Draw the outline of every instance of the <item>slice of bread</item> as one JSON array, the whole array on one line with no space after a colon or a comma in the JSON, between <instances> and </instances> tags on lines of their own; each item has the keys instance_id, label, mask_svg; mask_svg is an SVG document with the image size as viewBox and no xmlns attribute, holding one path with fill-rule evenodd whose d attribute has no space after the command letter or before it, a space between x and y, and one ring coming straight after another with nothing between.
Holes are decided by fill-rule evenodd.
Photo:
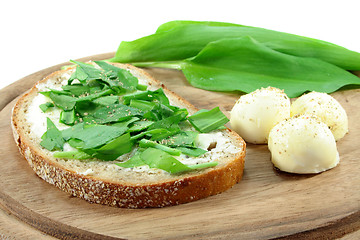
<instances>
[{"instance_id":1,"label":"slice of bread","mask_svg":"<svg viewBox=\"0 0 360 240\"><path fill-rule=\"evenodd\" d=\"M40 144L42 134L46 131L46 117L51 118L60 130L68 127L58 122L60 112L55 108L44 113L40 110L39 105L44 103L46 97L38 93L49 88L58 89L66 83L75 68L71 67L53 73L35 85L19 99L13 109L12 120L13 134L20 151L36 174L47 182L74 196L79 197L93 203L130 208L160 207L190 202L223 192L239 182L243 174L245 151L245 142L235 133L228 129L215 131L208 134L200 134L199 141L200 146L210 150L200 157L185 157L180 161L186 164L193 164L214 161L218 162L218 166L177 174L171 174L159 169L151 169L147 166L128 168L119 167L115 162L126 161L132 153L126 154L115 161L85 160L70 160L54 158L52 152L44 148ZM114 64L118 67L129 70L133 75L139 79L139 83L147 85L151 91L162 87L172 105L188 109L189 114L196 112L196 108L188 102L171 91L158 81L142 70L130 65Z\"/></svg>"}]
</instances>

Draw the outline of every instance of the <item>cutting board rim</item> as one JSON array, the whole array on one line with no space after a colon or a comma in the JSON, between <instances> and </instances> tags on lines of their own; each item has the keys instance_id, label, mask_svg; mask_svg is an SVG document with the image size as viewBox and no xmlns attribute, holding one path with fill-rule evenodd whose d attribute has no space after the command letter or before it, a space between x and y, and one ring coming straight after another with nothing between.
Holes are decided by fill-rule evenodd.
<instances>
[{"instance_id":1,"label":"cutting board rim","mask_svg":"<svg viewBox=\"0 0 360 240\"><path fill-rule=\"evenodd\" d=\"M80 237L84 239L90 239L95 236L100 237L103 239L122 239L99 234L85 230L76 228L70 225L67 225L60 222L56 222L53 220L33 211L20 203L13 205L15 201L8 195L0 190L0 208L13 215L20 220L45 233L51 236L59 238L63 238L69 234L72 234L72 237ZM323 236L329 234L333 237L340 237L356 231L360 229L360 210L357 211L337 220L333 222L329 222L327 225L281 237L281 238L292 239L298 239L306 237ZM19 84L22 84L28 79L35 75L38 76L44 75L45 76L62 66L69 64L67 63L63 63L35 72L0 90L0 95L1 95L10 90L16 90L7 98L0 98L0 115L5 108L13 104L14 100L24 92L20 91L16 91ZM77 59L80 61L107 59L111 57L114 53L103 53L105 54L100 54ZM30 83L29 88L34 84ZM53 226L57 226L54 230Z\"/></svg>"}]
</instances>

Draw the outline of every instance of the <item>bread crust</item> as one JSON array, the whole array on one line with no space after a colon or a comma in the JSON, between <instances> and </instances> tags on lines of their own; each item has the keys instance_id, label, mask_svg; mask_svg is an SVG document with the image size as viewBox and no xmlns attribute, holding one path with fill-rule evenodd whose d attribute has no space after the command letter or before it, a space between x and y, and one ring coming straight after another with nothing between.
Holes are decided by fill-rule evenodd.
<instances>
[{"instance_id":1,"label":"bread crust","mask_svg":"<svg viewBox=\"0 0 360 240\"><path fill-rule=\"evenodd\" d=\"M35 146L26 134L23 126L21 126L21 116L20 111L24 104L37 94L38 89L34 86L18 100L14 107L11 122L15 141L21 153L38 176L47 182L72 195L88 201L88 202L120 207L131 208L161 207L185 203L197 200L220 193L230 188L241 180L243 174L245 154L245 142L235 133L228 129L225 130L237 144L242 145L242 150L236 153L234 158L224 165L192 172L192 173L177 176L170 180L143 184L123 183L100 179L93 176L83 175L71 170L65 168L57 162L51 161L40 146ZM195 107L187 101L168 89L161 83L142 70L130 65L124 64L115 64L116 66L134 71L147 78L153 86L164 88L165 93L170 95L180 102L191 112L198 111ZM66 70L61 70L53 73L40 82L44 82L53 77L62 74Z\"/></svg>"}]
</instances>

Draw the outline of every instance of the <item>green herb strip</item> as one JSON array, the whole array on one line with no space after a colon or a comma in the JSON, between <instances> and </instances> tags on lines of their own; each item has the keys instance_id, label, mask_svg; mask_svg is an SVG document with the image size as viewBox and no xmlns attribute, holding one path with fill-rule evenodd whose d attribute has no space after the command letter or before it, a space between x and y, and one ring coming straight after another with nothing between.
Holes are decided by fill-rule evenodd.
<instances>
[{"instance_id":1,"label":"green herb strip","mask_svg":"<svg viewBox=\"0 0 360 240\"><path fill-rule=\"evenodd\" d=\"M91 158L92 156L84 152L77 150L73 150L75 151L60 152L56 152L52 155L56 158L71 159L77 159L82 160Z\"/></svg>"},{"instance_id":2,"label":"green herb strip","mask_svg":"<svg viewBox=\"0 0 360 240\"><path fill-rule=\"evenodd\" d=\"M67 135L67 137L75 139L80 140L83 142L82 149L90 149L99 147L112 140L120 136L124 133L125 133L127 129L126 128L122 128L110 126L102 125L84 125L84 128L79 128L75 130L77 131L72 131L70 135Z\"/></svg>"},{"instance_id":3,"label":"green herb strip","mask_svg":"<svg viewBox=\"0 0 360 240\"><path fill-rule=\"evenodd\" d=\"M100 70L94 67L93 65L76 61L72 60L71 62L75 63L77 66L76 70L72 75L68 81L69 82L69 86L74 80L78 80L83 84L92 80L97 80L102 78L102 74L104 73Z\"/></svg>"},{"instance_id":4,"label":"green herb strip","mask_svg":"<svg viewBox=\"0 0 360 240\"><path fill-rule=\"evenodd\" d=\"M145 165L147 164L142 160L141 156L141 152L138 151L135 155L133 155L130 159L125 162L119 163L117 163L115 164L121 167L128 168L132 168Z\"/></svg>"},{"instance_id":5,"label":"green herb strip","mask_svg":"<svg viewBox=\"0 0 360 240\"><path fill-rule=\"evenodd\" d=\"M194 165L189 166L182 163L173 157L169 154L161 150L153 148L147 148L141 155L141 159L151 168L156 168L161 169L173 174L176 174L193 170L198 169L216 166L218 162L212 162Z\"/></svg>"},{"instance_id":6,"label":"green herb strip","mask_svg":"<svg viewBox=\"0 0 360 240\"><path fill-rule=\"evenodd\" d=\"M180 151L184 154L189 156L198 157L206 153L207 151L203 149L194 147L176 147L176 149Z\"/></svg>"},{"instance_id":7,"label":"green herb strip","mask_svg":"<svg viewBox=\"0 0 360 240\"><path fill-rule=\"evenodd\" d=\"M103 106L99 108L95 111L93 113L91 121L97 123L97 124L101 124L113 122L120 122L128 119L135 116L141 116L142 114L141 110L124 105L120 104L113 104L111 105Z\"/></svg>"},{"instance_id":8,"label":"green herb strip","mask_svg":"<svg viewBox=\"0 0 360 240\"><path fill-rule=\"evenodd\" d=\"M76 99L77 98L66 95L57 94L53 92L52 91L49 95L50 98L58 108L60 108L63 110L68 111L72 110L75 106L76 102Z\"/></svg>"},{"instance_id":9,"label":"green herb strip","mask_svg":"<svg viewBox=\"0 0 360 240\"><path fill-rule=\"evenodd\" d=\"M218 107L217 107L213 109L209 111L210 110L201 110L188 118L189 122L199 131L203 133L207 133L217 129L221 128L229 121L227 117L222 113Z\"/></svg>"},{"instance_id":10,"label":"green herb strip","mask_svg":"<svg viewBox=\"0 0 360 240\"><path fill-rule=\"evenodd\" d=\"M138 86L138 80L126 70L117 68L104 62L95 62L101 69L88 64L72 61L78 65L67 84L60 90L51 89L43 94L51 99L54 103L47 103L40 106L44 112L54 106L62 109L60 116L60 122L71 127L64 130L59 131L49 118L47 122L47 130L43 136L41 145L48 150L62 150L65 142L77 150L66 152L55 152L53 157L68 159L88 159L92 158L107 161L114 161L120 156L130 152L138 145L138 150L132 158L125 162L117 165L125 167L133 167L143 165L148 165L152 168L159 168L174 173L193 170L189 167L166 155L173 155L178 156L182 153L191 156L200 156L207 151L195 147L195 139L199 132L183 131L180 126L188 120L198 129L202 129L199 123L207 121L201 118L209 118L208 114L188 117L188 110L170 105L169 100L161 89L150 91L143 86ZM220 120L214 116L209 117L217 123L211 125L213 129L219 128L220 124L225 124L223 117L215 110ZM155 156L160 156L160 160L149 159L147 149L155 149ZM203 167L214 166L214 162L203 166ZM176 167L169 167L174 163Z\"/></svg>"},{"instance_id":11,"label":"green herb strip","mask_svg":"<svg viewBox=\"0 0 360 240\"><path fill-rule=\"evenodd\" d=\"M93 157L107 161L111 161L114 160L120 156L124 154L129 153L132 149L134 144L133 141L131 141L129 132L109 142L105 145L98 149L94 150Z\"/></svg>"},{"instance_id":12,"label":"green herb strip","mask_svg":"<svg viewBox=\"0 0 360 240\"><path fill-rule=\"evenodd\" d=\"M188 131L185 131L181 132L161 141L161 145L162 144L173 147L180 147L178 146L187 147L195 147L195 143L194 145L195 140L198 135L198 132Z\"/></svg>"},{"instance_id":13,"label":"green herb strip","mask_svg":"<svg viewBox=\"0 0 360 240\"><path fill-rule=\"evenodd\" d=\"M47 119L47 130L43 135L41 138L42 140L40 144L42 146L47 149L51 151L56 150L63 150L63 146L65 142L60 132L52 121L48 118Z\"/></svg>"},{"instance_id":14,"label":"green herb strip","mask_svg":"<svg viewBox=\"0 0 360 240\"><path fill-rule=\"evenodd\" d=\"M182 151L163 145L156 142L145 139L143 139L139 142L139 146L143 148L148 148L153 147L151 148L156 148L165 152L171 155L178 156L180 156L181 152Z\"/></svg>"},{"instance_id":15,"label":"green herb strip","mask_svg":"<svg viewBox=\"0 0 360 240\"><path fill-rule=\"evenodd\" d=\"M45 112L49 109L55 106L53 105L55 104L48 102L43 104L42 104L39 106L42 111Z\"/></svg>"},{"instance_id":16,"label":"green herb strip","mask_svg":"<svg viewBox=\"0 0 360 240\"><path fill-rule=\"evenodd\" d=\"M69 111L62 111L60 115L60 122L65 124L68 125L72 125L76 122L75 121L76 118L74 109L73 109Z\"/></svg>"},{"instance_id":17,"label":"green herb strip","mask_svg":"<svg viewBox=\"0 0 360 240\"><path fill-rule=\"evenodd\" d=\"M80 95L85 95L90 93L90 87L85 85L86 86L79 84L75 84L73 85L68 85L62 86L62 89L67 92L68 92L77 97L82 96Z\"/></svg>"}]
</instances>

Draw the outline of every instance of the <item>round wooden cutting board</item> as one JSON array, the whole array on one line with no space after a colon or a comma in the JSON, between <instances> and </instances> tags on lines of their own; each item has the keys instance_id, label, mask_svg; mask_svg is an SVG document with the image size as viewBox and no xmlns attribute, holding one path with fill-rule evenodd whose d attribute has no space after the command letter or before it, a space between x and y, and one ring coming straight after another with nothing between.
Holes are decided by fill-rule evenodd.
<instances>
[{"instance_id":1,"label":"round wooden cutting board","mask_svg":"<svg viewBox=\"0 0 360 240\"><path fill-rule=\"evenodd\" d=\"M37 177L19 152L13 139L10 124L11 109L15 103L14 99L28 89L36 82L66 64L60 64L28 76L0 91L0 132L1 136L0 161L0 239L15 236L24 239L50 239L54 237L64 239L241 239L268 239L275 238L298 239L360 238L360 142L360 89L343 91L332 94L343 106L348 114L350 132L336 144L342 161L336 168L316 175L299 175L283 173L274 169L270 159L270 155L266 145L247 145L246 162L243 180L224 193L194 202L172 207L149 209L124 209L93 204L77 198L72 197ZM228 114L239 95L201 90L190 86L181 72L173 70L157 69L145 69L169 88L199 108L209 109L218 106ZM112 57L112 53L83 58L79 61L106 59Z\"/></svg>"}]
</instances>

